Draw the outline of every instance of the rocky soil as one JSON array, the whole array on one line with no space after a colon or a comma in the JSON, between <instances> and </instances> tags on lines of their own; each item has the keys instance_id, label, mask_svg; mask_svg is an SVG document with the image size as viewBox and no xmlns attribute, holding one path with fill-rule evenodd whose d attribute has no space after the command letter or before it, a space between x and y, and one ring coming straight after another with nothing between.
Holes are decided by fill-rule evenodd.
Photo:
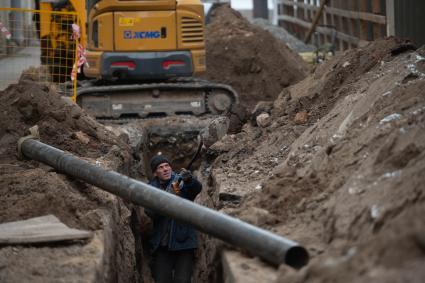
<instances>
[{"instance_id":1,"label":"rocky soil","mask_svg":"<svg viewBox=\"0 0 425 283\"><path fill-rule=\"evenodd\" d=\"M49 167L36 162L18 158L17 151L18 139L29 134L28 129L38 124L41 141L81 157L91 163L128 174L127 164L131 164L130 147L86 114L77 106L61 97L53 91L32 81L22 81L18 84L10 86L0 94L0 223L16 221L49 214L53 214L70 227L95 231L95 237L92 241L57 244L48 244L32 246L8 246L0 247L0 282L76 282L84 280L97 281L129 282L137 279L135 247L133 233L130 226L132 207L121 200L88 185L59 173Z\"/></svg>"},{"instance_id":2,"label":"rocky soil","mask_svg":"<svg viewBox=\"0 0 425 283\"><path fill-rule=\"evenodd\" d=\"M204 191L197 201L299 242L307 248L311 256L310 264L298 271L282 265L276 270L271 266L253 270L258 275L265 269L270 282L423 282L425 274L425 152L425 50L393 37L373 42L363 48L347 51L318 66L310 75L300 58L268 33L250 24L229 8L221 7L215 11L216 15L208 29L208 78L233 85L238 91L245 106L252 111L252 116L239 133L227 135L208 149L196 174L204 183ZM143 160L135 161L132 157L147 158L160 149L146 141L147 147L137 147L137 134L146 130L139 124L123 126L119 129L99 124L78 107L60 96L52 89L27 79L0 92L0 224L52 213L70 227L95 231L93 240L62 244L0 247L0 282L81 282L150 282L147 257L140 240L147 235L149 222L133 206L113 196L65 175L37 162L18 158L16 148L18 139L28 134L28 128L38 124L42 141L100 166L133 176L144 165ZM220 265L222 243L201 234L202 247L198 250L194 282L221 282ZM170 139L167 149L171 151L182 139ZM185 164L186 160L177 154L173 157L179 164ZM190 145L184 145L188 153L195 143L194 135ZM237 260L239 255L231 253L227 258ZM192 127L192 122L178 119L182 123ZM243 263L244 272L248 272L249 266ZM173 117L164 123L173 123Z\"/></svg>"},{"instance_id":3,"label":"rocky soil","mask_svg":"<svg viewBox=\"0 0 425 283\"><path fill-rule=\"evenodd\" d=\"M245 125L242 133L227 136L212 147L218 157L208 169L218 190L216 198L224 211L301 243L307 247L312 257L310 264L299 271L281 266L277 282L422 282L424 275L425 252L424 239L425 229L424 212L425 192L423 171L425 167L425 91L425 49L416 50L408 43L390 38L374 42L362 49L351 50L318 67L314 73L299 83L283 90L273 104L262 108L264 113L270 116L269 123L259 127L255 121Z\"/></svg>"}]
</instances>

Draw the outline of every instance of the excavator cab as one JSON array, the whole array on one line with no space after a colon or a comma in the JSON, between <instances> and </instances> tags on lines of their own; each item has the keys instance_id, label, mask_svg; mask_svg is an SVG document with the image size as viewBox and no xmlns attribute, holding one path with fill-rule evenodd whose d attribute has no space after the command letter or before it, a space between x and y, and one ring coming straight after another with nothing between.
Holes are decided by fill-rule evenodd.
<instances>
[{"instance_id":1,"label":"excavator cab","mask_svg":"<svg viewBox=\"0 0 425 283\"><path fill-rule=\"evenodd\" d=\"M205 53L203 5L200 1L188 0L177 1L173 0L128 1L116 0L88 0L87 5L88 26L87 59L88 65L84 69L84 75L88 77L110 81L115 80L135 80L139 81L156 80L162 80L172 77L187 77L205 71Z\"/></svg>"}]
</instances>

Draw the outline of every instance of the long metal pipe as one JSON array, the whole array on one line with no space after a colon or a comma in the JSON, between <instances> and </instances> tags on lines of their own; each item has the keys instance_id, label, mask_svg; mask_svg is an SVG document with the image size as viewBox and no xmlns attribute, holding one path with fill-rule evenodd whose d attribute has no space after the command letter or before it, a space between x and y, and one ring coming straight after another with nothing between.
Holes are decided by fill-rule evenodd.
<instances>
[{"instance_id":1,"label":"long metal pipe","mask_svg":"<svg viewBox=\"0 0 425 283\"><path fill-rule=\"evenodd\" d=\"M42 162L61 172L82 180L109 192L135 204L148 208L175 219L192 225L201 231L223 240L235 246L245 249L251 253L275 265L285 263L295 268L300 268L308 263L309 255L305 248L295 242L249 224L237 219L189 201L169 193L164 192L140 181L128 177L111 170L106 170L91 164L72 155L33 139L25 139L20 146L22 155L28 158Z\"/></svg>"}]
</instances>

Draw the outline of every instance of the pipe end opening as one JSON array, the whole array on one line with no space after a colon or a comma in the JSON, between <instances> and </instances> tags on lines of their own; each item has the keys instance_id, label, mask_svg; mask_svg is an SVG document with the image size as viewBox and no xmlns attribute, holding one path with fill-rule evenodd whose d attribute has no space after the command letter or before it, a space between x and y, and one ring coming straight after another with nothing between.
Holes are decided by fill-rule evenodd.
<instances>
[{"instance_id":1,"label":"pipe end opening","mask_svg":"<svg viewBox=\"0 0 425 283\"><path fill-rule=\"evenodd\" d=\"M306 249L300 246L296 246L291 248L287 251L285 258L285 263L290 266L296 269L299 269L306 265L309 261L309 255Z\"/></svg>"}]
</instances>

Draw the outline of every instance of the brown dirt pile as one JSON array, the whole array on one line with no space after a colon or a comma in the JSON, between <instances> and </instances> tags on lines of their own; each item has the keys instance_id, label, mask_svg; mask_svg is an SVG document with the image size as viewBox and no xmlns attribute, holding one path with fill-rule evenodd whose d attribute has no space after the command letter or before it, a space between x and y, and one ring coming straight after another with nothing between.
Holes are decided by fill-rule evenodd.
<instances>
[{"instance_id":1,"label":"brown dirt pile","mask_svg":"<svg viewBox=\"0 0 425 283\"><path fill-rule=\"evenodd\" d=\"M18 139L29 134L28 129L35 125L39 125L40 141L83 157L92 158L98 158L107 153L115 140L104 131L98 130L99 124L83 113L79 107L65 101L56 92L49 92L48 88L32 82L21 82L20 84L12 85L0 94L0 158L3 168L2 189L1 222L10 221L41 215L52 209L59 215L64 215L64 219L71 219L75 217L68 217L76 212L80 205L84 206L85 202L71 201L71 207L67 208L67 201L72 199L72 192L67 193L69 198L56 198L60 191L64 190L57 178L58 174L51 172L46 174L46 168L38 168L36 162L21 161L17 160L17 143ZM38 191L35 195L27 188L32 188ZM81 141L78 136L87 138L86 143ZM18 173L23 178L17 178ZM77 225L76 219L72 224ZM16 206L10 206L12 202Z\"/></svg>"},{"instance_id":2,"label":"brown dirt pile","mask_svg":"<svg viewBox=\"0 0 425 283\"><path fill-rule=\"evenodd\" d=\"M259 100L274 100L283 88L298 82L304 78L308 72L307 64L295 53L265 30L251 24L238 13L227 6L223 5L212 12L212 23L206 27L207 73L203 76L210 80L231 85L239 93L241 104L251 110Z\"/></svg>"},{"instance_id":3,"label":"brown dirt pile","mask_svg":"<svg viewBox=\"0 0 425 283\"><path fill-rule=\"evenodd\" d=\"M105 271L104 266L113 265L112 273L99 273L94 281L115 276L114 270L123 269L122 275L131 277L134 260L127 252L133 238L130 228L126 222L130 212L123 203L109 194L56 172L51 168L37 162L17 159L17 140L28 134L28 128L38 124L42 142L72 153L93 163L98 161L100 166L117 170L131 159L129 146L84 113L80 108L62 98L53 90L29 81L22 81L0 92L0 223L15 221L48 214L53 214L70 227L95 231L97 236L91 242L72 245L12 247L0 247L0 282L16 282L29 281L33 282L76 281L95 275L95 270ZM105 252L102 245L116 243L125 238L126 247L122 248L110 246ZM118 268L111 262L115 259L123 263ZM108 259L104 262L97 262L102 254ZM115 236L114 224L121 233Z\"/></svg>"},{"instance_id":4,"label":"brown dirt pile","mask_svg":"<svg viewBox=\"0 0 425 283\"><path fill-rule=\"evenodd\" d=\"M88 157L97 157L108 152L114 143L125 147L125 143L117 141L117 138L80 109L79 107L63 99L55 92L44 86L28 81L21 81L21 83L16 85L11 86L1 93L0 100L0 134L1 138L0 143L1 149L0 154L0 158L7 158L13 156L16 151L16 141L21 137L28 134L28 129L35 125L39 126L42 141L66 151L69 151L78 155Z\"/></svg>"},{"instance_id":5,"label":"brown dirt pile","mask_svg":"<svg viewBox=\"0 0 425 283\"><path fill-rule=\"evenodd\" d=\"M248 221L270 229L306 245L312 256L310 264L298 272L281 267L278 282L367 282L421 282L425 274L425 247L423 237L425 233L425 221L423 217L425 201L424 175L425 165L425 49L415 51L403 42L391 38L371 43L361 50L351 50L316 69L315 73L296 85L285 90L275 102L271 110L273 123L268 127L262 128L246 124L243 132L237 135L226 137L216 148L221 154L212 166L213 181L223 188L223 193L245 196L240 207L226 210ZM309 117L305 123L294 121L296 114L304 111Z\"/></svg>"}]
</instances>

